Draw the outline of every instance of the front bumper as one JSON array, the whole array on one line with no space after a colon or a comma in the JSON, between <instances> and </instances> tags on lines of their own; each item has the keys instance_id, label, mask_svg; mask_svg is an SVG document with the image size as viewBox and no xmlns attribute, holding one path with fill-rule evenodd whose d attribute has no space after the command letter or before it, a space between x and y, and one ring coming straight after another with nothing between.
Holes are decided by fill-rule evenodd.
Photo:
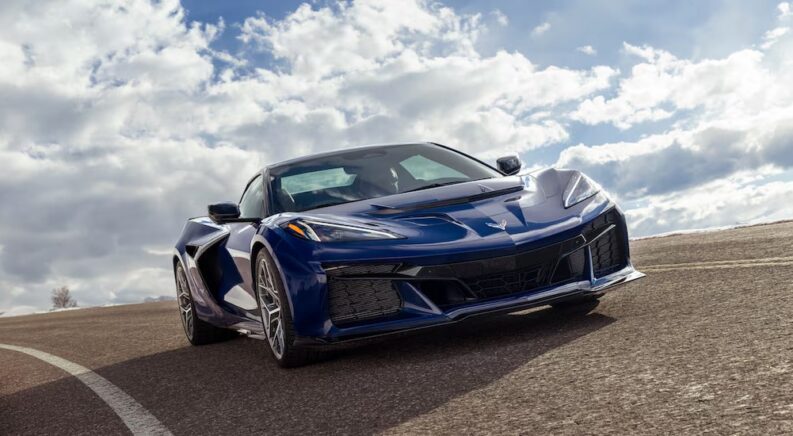
<instances>
[{"instance_id":1,"label":"front bumper","mask_svg":"<svg viewBox=\"0 0 793 436\"><path fill-rule=\"evenodd\" d=\"M419 330L453 324L475 316L480 316L517 311L591 295L599 296L629 282L645 277L645 274L636 270L630 265L623 269L608 276L592 281L581 281L567 284L543 291L527 295L506 298L446 312L444 316L430 321L408 320L379 325L377 329L373 330L368 328L358 332L358 328L344 329L349 332L345 336L323 338L315 337L296 337L296 344L302 346L327 346L350 343L379 337L412 332Z\"/></svg>"},{"instance_id":2,"label":"front bumper","mask_svg":"<svg viewBox=\"0 0 793 436\"><path fill-rule=\"evenodd\" d=\"M324 291L326 302L322 334L306 335L299 340L304 344L329 344L453 323L474 315L523 309L587 295L599 295L619 285L645 276L634 269L630 261L626 226L622 215L615 207L580 227L559 234L512 254L454 263L422 265L414 260L408 263L382 262L321 265L325 275Z\"/></svg>"}]
</instances>

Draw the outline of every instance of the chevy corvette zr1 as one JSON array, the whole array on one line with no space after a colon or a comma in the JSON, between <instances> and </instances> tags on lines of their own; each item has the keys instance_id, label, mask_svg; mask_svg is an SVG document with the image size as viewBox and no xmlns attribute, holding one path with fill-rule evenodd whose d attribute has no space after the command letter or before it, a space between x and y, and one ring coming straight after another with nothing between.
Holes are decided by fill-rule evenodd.
<instances>
[{"instance_id":1,"label":"chevy corvette zr1","mask_svg":"<svg viewBox=\"0 0 793 436\"><path fill-rule=\"evenodd\" d=\"M568 306L596 299L614 286L644 276L631 266L626 219L618 207L594 181L575 170L548 169L521 175L518 157L499 158L497 169L456 150L431 143L363 147L300 158L268 166L251 178L238 203L210 204L207 217L189 219L176 245L173 261L181 317L188 340L197 345L221 340L238 331L264 340L281 366L303 365L325 345L455 322L471 315L515 310L538 305Z\"/></svg>"}]
</instances>

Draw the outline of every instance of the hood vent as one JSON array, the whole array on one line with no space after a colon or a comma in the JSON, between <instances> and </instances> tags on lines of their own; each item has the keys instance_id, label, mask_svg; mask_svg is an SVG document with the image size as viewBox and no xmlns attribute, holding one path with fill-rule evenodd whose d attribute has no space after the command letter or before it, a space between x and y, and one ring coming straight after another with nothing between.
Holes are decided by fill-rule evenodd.
<instances>
[{"instance_id":1,"label":"hood vent","mask_svg":"<svg viewBox=\"0 0 793 436\"><path fill-rule=\"evenodd\" d=\"M484 192L467 196L455 198L415 204L396 207L391 207L379 205L372 205L378 209L370 212L369 215L380 216L384 216L395 215L412 212L469 203L521 191L525 188L521 185L503 189Z\"/></svg>"}]
</instances>

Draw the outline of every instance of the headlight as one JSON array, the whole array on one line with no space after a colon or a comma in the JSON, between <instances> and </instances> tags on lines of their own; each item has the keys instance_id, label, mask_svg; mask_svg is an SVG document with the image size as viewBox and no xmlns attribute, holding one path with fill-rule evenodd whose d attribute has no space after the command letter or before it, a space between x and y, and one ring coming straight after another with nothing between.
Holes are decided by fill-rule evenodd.
<instances>
[{"instance_id":1,"label":"headlight","mask_svg":"<svg viewBox=\"0 0 793 436\"><path fill-rule=\"evenodd\" d=\"M571 178L564 192L563 199L565 208L568 208L585 200L597 194L602 189L597 184L586 176L579 172L576 172Z\"/></svg>"},{"instance_id":2,"label":"headlight","mask_svg":"<svg viewBox=\"0 0 793 436\"><path fill-rule=\"evenodd\" d=\"M385 230L360 227L344 224L302 219L297 219L287 223L283 227L288 233L301 238L317 242L331 242L354 241L376 240L393 239L403 239L404 236Z\"/></svg>"}]
</instances>

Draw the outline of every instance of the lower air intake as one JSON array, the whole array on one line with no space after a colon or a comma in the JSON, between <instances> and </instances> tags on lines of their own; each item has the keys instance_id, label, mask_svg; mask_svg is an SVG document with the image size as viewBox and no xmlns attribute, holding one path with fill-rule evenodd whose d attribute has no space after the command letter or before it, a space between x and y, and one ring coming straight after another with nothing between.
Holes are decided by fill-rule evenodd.
<instances>
[{"instance_id":1,"label":"lower air intake","mask_svg":"<svg viewBox=\"0 0 793 436\"><path fill-rule=\"evenodd\" d=\"M328 277L329 307L331 320L336 324L344 324L377 318L393 314L399 311L401 307L401 299L391 280L383 279L345 279Z\"/></svg>"},{"instance_id":2,"label":"lower air intake","mask_svg":"<svg viewBox=\"0 0 793 436\"><path fill-rule=\"evenodd\" d=\"M547 262L546 263L535 265L522 269L501 273L470 278L465 280L465 282L474 294L482 298L490 298L520 292L532 290L544 285L547 281L547 276L553 264Z\"/></svg>"},{"instance_id":3,"label":"lower air intake","mask_svg":"<svg viewBox=\"0 0 793 436\"><path fill-rule=\"evenodd\" d=\"M618 214L614 209L596 218L591 225L595 233L608 228L609 226L614 225L615 227L600 237L591 245L592 261L595 276L599 278L618 271L626 266L628 262L626 250L625 249L626 237L624 226Z\"/></svg>"}]
</instances>

